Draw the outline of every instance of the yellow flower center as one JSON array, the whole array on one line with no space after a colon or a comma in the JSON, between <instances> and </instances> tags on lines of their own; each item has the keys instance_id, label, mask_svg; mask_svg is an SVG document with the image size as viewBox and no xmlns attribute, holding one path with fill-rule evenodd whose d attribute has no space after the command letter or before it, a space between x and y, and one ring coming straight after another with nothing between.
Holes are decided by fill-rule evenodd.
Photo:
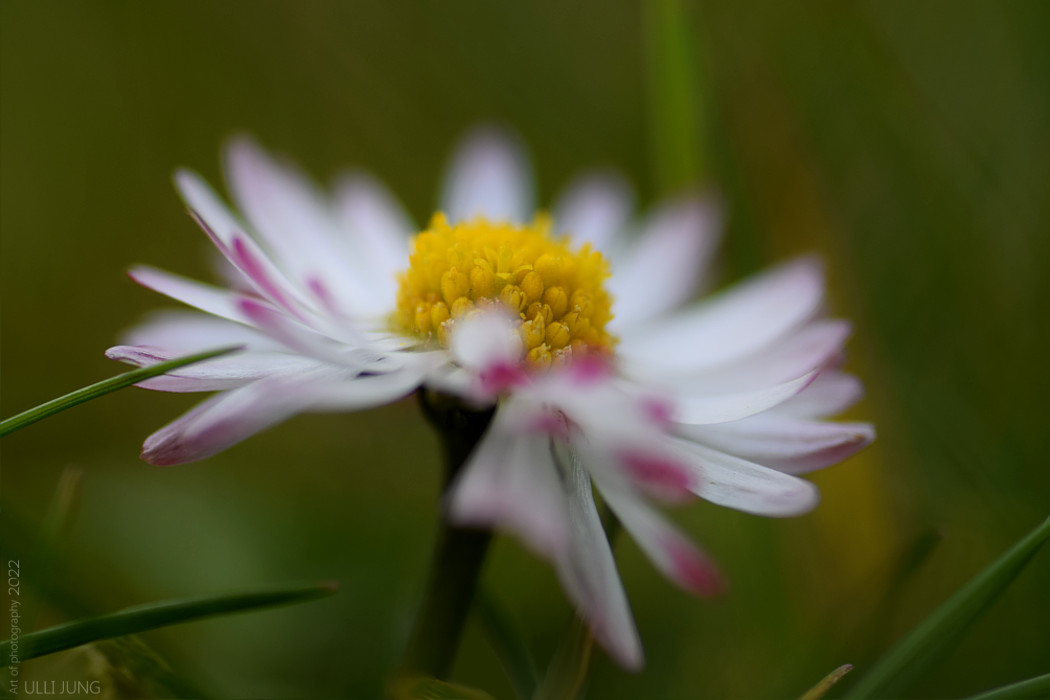
<instances>
[{"instance_id":1,"label":"yellow flower center","mask_svg":"<svg viewBox=\"0 0 1050 700\"><path fill-rule=\"evenodd\" d=\"M611 299L602 284L609 275L606 259L588 244L574 250L566 237L553 237L548 217L540 216L528 226L479 218L451 225L440 212L431 219L430 227L414 237L407 270L400 274L394 322L398 329L447 347L451 330L457 321L478 310L498 304L521 318L519 331L529 364L542 368L586 354L609 354L616 340L604 329L611 318Z\"/></svg>"}]
</instances>

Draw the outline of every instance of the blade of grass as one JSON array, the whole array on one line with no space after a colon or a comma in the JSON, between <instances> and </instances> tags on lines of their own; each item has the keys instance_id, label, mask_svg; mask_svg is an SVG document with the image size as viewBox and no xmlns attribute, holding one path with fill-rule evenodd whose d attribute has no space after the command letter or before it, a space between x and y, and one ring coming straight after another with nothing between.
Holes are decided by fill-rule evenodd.
<instances>
[{"instance_id":1,"label":"blade of grass","mask_svg":"<svg viewBox=\"0 0 1050 700\"><path fill-rule=\"evenodd\" d=\"M801 696L799 700L820 700L848 673L854 668L851 664L844 664L834 670L826 676L816 685Z\"/></svg>"},{"instance_id":2,"label":"blade of grass","mask_svg":"<svg viewBox=\"0 0 1050 700\"><path fill-rule=\"evenodd\" d=\"M37 406L10 418L0 421L0 438L24 427L72 407L177 368L238 351L242 346L232 346L196 354L163 362L113 377L85 387Z\"/></svg>"},{"instance_id":3,"label":"blade of grass","mask_svg":"<svg viewBox=\"0 0 1050 700\"><path fill-rule=\"evenodd\" d=\"M502 664L517 697L523 700L527 700L533 696L537 683L537 671L533 660L527 648L515 631L509 618L488 590L480 588L475 600L475 610L479 617L486 637Z\"/></svg>"},{"instance_id":4,"label":"blade of grass","mask_svg":"<svg viewBox=\"0 0 1050 700\"><path fill-rule=\"evenodd\" d=\"M913 680L950 650L953 645L1010 584L1050 535L1050 518L1048 518L992 564L973 578L915 628L874 665L846 695L847 700L853 699L896 696Z\"/></svg>"},{"instance_id":5,"label":"blade of grass","mask_svg":"<svg viewBox=\"0 0 1050 700\"><path fill-rule=\"evenodd\" d=\"M334 594L337 588L334 583L322 583L308 586L152 603L133 607L98 617L74 621L43 630L23 635L21 639L21 654L12 659L11 640L0 641L0 667L53 653L100 640L123 636L206 617L308 601Z\"/></svg>"},{"instance_id":6,"label":"blade of grass","mask_svg":"<svg viewBox=\"0 0 1050 700\"><path fill-rule=\"evenodd\" d=\"M572 700L578 697L587 677L593 648L593 638L586 623L577 615L573 619L568 630L564 634L561 642L542 682L534 695L532 700Z\"/></svg>"},{"instance_id":7,"label":"blade of grass","mask_svg":"<svg viewBox=\"0 0 1050 700\"><path fill-rule=\"evenodd\" d=\"M657 183L664 193L686 186L701 183L707 174L704 170L706 158L703 140L706 120L703 77L694 43L695 27L682 0L654 0L643 4L649 115Z\"/></svg>"},{"instance_id":8,"label":"blade of grass","mask_svg":"<svg viewBox=\"0 0 1050 700\"><path fill-rule=\"evenodd\" d=\"M1050 697L1050 673L990 690L970 697L965 700L1016 700L1033 699Z\"/></svg>"}]
</instances>

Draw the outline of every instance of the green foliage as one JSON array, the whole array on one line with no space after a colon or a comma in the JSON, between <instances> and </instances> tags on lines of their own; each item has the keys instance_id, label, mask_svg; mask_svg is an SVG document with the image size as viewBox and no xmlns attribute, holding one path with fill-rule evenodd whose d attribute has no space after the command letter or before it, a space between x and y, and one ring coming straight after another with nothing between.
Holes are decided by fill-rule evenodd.
<instances>
[{"instance_id":1,"label":"green foliage","mask_svg":"<svg viewBox=\"0 0 1050 700\"><path fill-rule=\"evenodd\" d=\"M1044 698L1050 695L1050 673L1004 686L967 698L967 700L1023 700Z\"/></svg>"},{"instance_id":2,"label":"green foliage","mask_svg":"<svg viewBox=\"0 0 1050 700\"><path fill-rule=\"evenodd\" d=\"M139 633L149 630L202 618L308 601L334 594L337 587L331 583L259 591L151 603L88 619L76 620L47 629L26 634L21 637L20 661L24 661L101 640ZM5 666L11 663L11 640L0 641L0 664Z\"/></svg>"},{"instance_id":3,"label":"green foliage","mask_svg":"<svg viewBox=\"0 0 1050 700\"><path fill-rule=\"evenodd\" d=\"M1037 551L1050 537L1050 517L1043 522L991 565L972 579L907 635L872 668L866 672L845 697L852 699L890 697L898 696L912 682L946 654L961 637L998 598L1028 563Z\"/></svg>"},{"instance_id":4,"label":"green foliage","mask_svg":"<svg viewBox=\"0 0 1050 700\"><path fill-rule=\"evenodd\" d=\"M0 422L0 438L22 428L78 405L178 368L237 351L240 347L226 347L171 360L135 370L98 382L52 400Z\"/></svg>"}]
</instances>

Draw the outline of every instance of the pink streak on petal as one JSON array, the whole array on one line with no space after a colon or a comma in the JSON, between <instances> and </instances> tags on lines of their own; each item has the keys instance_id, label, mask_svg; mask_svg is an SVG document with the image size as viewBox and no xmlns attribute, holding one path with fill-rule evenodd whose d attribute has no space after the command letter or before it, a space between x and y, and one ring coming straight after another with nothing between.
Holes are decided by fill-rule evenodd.
<instances>
[{"instance_id":1,"label":"pink streak on petal","mask_svg":"<svg viewBox=\"0 0 1050 700\"><path fill-rule=\"evenodd\" d=\"M675 573L675 578L692 592L702 596L713 596L724 592L726 585L725 579L715 564L684 540L670 533L671 536L665 537L661 545L667 552L671 558Z\"/></svg>"},{"instance_id":2,"label":"pink streak on petal","mask_svg":"<svg viewBox=\"0 0 1050 700\"><path fill-rule=\"evenodd\" d=\"M524 385L528 382L528 377L522 366L500 362L492 365L480 372L479 377L482 389L487 393L498 394L512 388Z\"/></svg>"},{"instance_id":3,"label":"pink streak on petal","mask_svg":"<svg viewBox=\"0 0 1050 700\"><path fill-rule=\"evenodd\" d=\"M339 310L330 291L321 279L315 276L311 276L306 283L309 290L321 303L325 310L334 314L338 314Z\"/></svg>"},{"instance_id":4,"label":"pink streak on petal","mask_svg":"<svg viewBox=\"0 0 1050 700\"><path fill-rule=\"evenodd\" d=\"M531 431L545 433L557 437L569 438L571 433L569 425L563 415L549 411L545 411L534 416L530 424Z\"/></svg>"},{"instance_id":5,"label":"pink streak on petal","mask_svg":"<svg viewBox=\"0 0 1050 700\"><path fill-rule=\"evenodd\" d=\"M636 450L624 450L619 457L627 468L632 477L640 484L669 488L675 491L682 491L684 496L694 485L691 471L662 455L647 453Z\"/></svg>"},{"instance_id":6,"label":"pink streak on petal","mask_svg":"<svg viewBox=\"0 0 1050 700\"><path fill-rule=\"evenodd\" d=\"M260 262L255 256L242 237L235 235L233 239L233 254L235 263L239 265L250 278L262 288L264 292L280 305L289 310L295 309L277 286L266 274Z\"/></svg>"},{"instance_id":7,"label":"pink streak on petal","mask_svg":"<svg viewBox=\"0 0 1050 700\"><path fill-rule=\"evenodd\" d=\"M600 356L592 355L575 360L569 367L569 379L576 385L581 387L592 386L612 376L613 372L608 361Z\"/></svg>"},{"instance_id":8,"label":"pink streak on petal","mask_svg":"<svg viewBox=\"0 0 1050 700\"><path fill-rule=\"evenodd\" d=\"M229 255L229 248L220 236L218 236L214 230L204 219L198 212L191 208L188 210L190 215L206 234L216 247L225 254Z\"/></svg>"},{"instance_id":9,"label":"pink streak on petal","mask_svg":"<svg viewBox=\"0 0 1050 700\"><path fill-rule=\"evenodd\" d=\"M660 427L665 429L669 429L673 422L673 405L669 402L663 399L655 397L648 397L641 400L641 407L644 415L654 423Z\"/></svg>"}]
</instances>

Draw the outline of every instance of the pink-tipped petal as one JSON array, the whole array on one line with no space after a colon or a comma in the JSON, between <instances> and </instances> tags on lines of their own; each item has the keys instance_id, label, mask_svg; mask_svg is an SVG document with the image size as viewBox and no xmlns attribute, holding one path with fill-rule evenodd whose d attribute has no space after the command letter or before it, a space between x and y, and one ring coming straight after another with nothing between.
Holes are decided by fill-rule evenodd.
<instances>
[{"instance_id":1,"label":"pink-tipped petal","mask_svg":"<svg viewBox=\"0 0 1050 700\"><path fill-rule=\"evenodd\" d=\"M507 134L497 129L489 127L475 130L466 137L454 156L445 179L445 187L442 198L442 209L452 222L466 220L480 216L497 221L526 222L532 215L532 189L530 168L520 145Z\"/></svg>"},{"instance_id":2,"label":"pink-tipped petal","mask_svg":"<svg viewBox=\"0 0 1050 700\"><path fill-rule=\"evenodd\" d=\"M711 596L720 593L725 587L724 580L716 565L701 551L655 510L623 484L617 484L611 479L598 476L596 480L605 499L626 528L658 570L685 590L703 596Z\"/></svg>"},{"instance_id":3,"label":"pink-tipped petal","mask_svg":"<svg viewBox=\"0 0 1050 700\"><path fill-rule=\"evenodd\" d=\"M574 246L590 243L593 247L607 255L619 241L632 213L634 196L629 184L621 175L610 173L592 173L574 180L566 189L554 209L557 231L570 236Z\"/></svg>"},{"instance_id":4,"label":"pink-tipped petal","mask_svg":"<svg viewBox=\"0 0 1050 700\"><path fill-rule=\"evenodd\" d=\"M640 489L667 500L678 501L694 489L694 475L689 468L663 450L659 451L631 446L617 451L617 458L624 467L627 477Z\"/></svg>"},{"instance_id":5,"label":"pink-tipped petal","mask_svg":"<svg viewBox=\"0 0 1050 700\"><path fill-rule=\"evenodd\" d=\"M309 402L309 394L305 386L297 385L286 377L271 377L215 396L199 404L184 415L147 438L143 446L142 459L151 464L165 466L194 462L214 455L304 410Z\"/></svg>"},{"instance_id":6,"label":"pink-tipped petal","mask_svg":"<svg viewBox=\"0 0 1050 700\"><path fill-rule=\"evenodd\" d=\"M679 439L674 441L685 459L691 458L696 478L695 493L702 498L717 504L754 514L772 517L789 517L803 514L815 507L819 500L817 489L811 483L728 454L711 449L686 440Z\"/></svg>"},{"instance_id":7,"label":"pink-tipped petal","mask_svg":"<svg viewBox=\"0 0 1050 700\"><path fill-rule=\"evenodd\" d=\"M783 265L739 285L679 314L633 327L621 333L621 342L617 349L618 356L634 367L654 366L653 358L659 358L659 368L668 375L686 371L710 370L760 350L814 316L820 307L824 287L822 267L812 258L804 258Z\"/></svg>"},{"instance_id":8,"label":"pink-tipped petal","mask_svg":"<svg viewBox=\"0 0 1050 700\"><path fill-rule=\"evenodd\" d=\"M305 369L282 371L210 398L149 437L143 445L142 459L154 465L173 465L201 460L218 453L263 430L299 413L306 412L342 411L373 407L398 399L414 389L427 369L424 362L415 367L380 375L356 375L353 371L319 364Z\"/></svg>"},{"instance_id":9,"label":"pink-tipped petal","mask_svg":"<svg viewBox=\"0 0 1050 700\"><path fill-rule=\"evenodd\" d=\"M871 443L875 436L874 428L868 423L838 423L777 415L770 412L728 423L703 426L682 426L682 434L697 442L789 474L799 474L823 468L842 461Z\"/></svg>"},{"instance_id":10,"label":"pink-tipped petal","mask_svg":"<svg viewBox=\"0 0 1050 700\"><path fill-rule=\"evenodd\" d=\"M719 207L713 201L697 196L690 196L663 205L654 212L645 224L638 242L613 258L613 275L608 284L611 293L615 300L613 307L615 328L620 329L661 314L679 306L690 298L696 289L719 237L721 222Z\"/></svg>"},{"instance_id":11,"label":"pink-tipped petal","mask_svg":"<svg viewBox=\"0 0 1050 700\"><path fill-rule=\"evenodd\" d=\"M265 377L282 373L306 371L320 366L316 361L284 353L264 352L243 352L227 357L222 357L179 368L166 374L139 382L136 386L157 391L182 392L222 391L236 388ZM143 367L147 367L183 356L188 353L152 346L115 346L105 352L107 358ZM199 348L205 351L207 346Z\"/></svg>"}]
</instances>

